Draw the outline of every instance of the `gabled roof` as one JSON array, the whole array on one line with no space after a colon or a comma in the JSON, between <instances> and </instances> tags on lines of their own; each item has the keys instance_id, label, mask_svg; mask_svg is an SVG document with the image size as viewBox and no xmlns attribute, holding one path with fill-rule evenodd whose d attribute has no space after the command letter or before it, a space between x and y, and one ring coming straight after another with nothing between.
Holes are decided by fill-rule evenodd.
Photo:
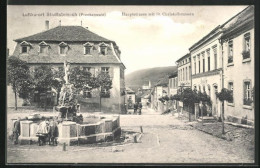
<instances>
[{"instance_id":1,"label":"gabled roof","mask_svg":"<svg viewBox=\"0 0 260 168\"><path fill-rule=\"evenodd\" d=\"M176 62L179 62L185 58L186 58L190 57L190 53L187 53L187 54L178 59Z\"/></svg>"},{"instance_id":2,"label":"gabled roof","mask_svg":"<svg viewBox=\"0 0 260 168\"><path fill-rule=\"evenodd\" d=\"M178 73L178 71L175 71L168 76L170 78L172 78L177 77Z\"/></svg>"},{"instance_id":3,"label":"gabled roof","mask_svg":"<svg viewBox=\"0 0 260 168\"><path fill-rule=\"evenodd\" d=\"M112 42L112 41L98 35L81 26L60 26L53 28L43 32L32 35L27 37L21 38L15 40L13 40L17 42L26 41L67 41L65 42L72 41L76 42L83 41L87 41Z\"/></svg>"},{"instance_id":4,"label":"gabled roof","mask_svg":"<svg viewBox=\"0 0 260 168\"><path fill-rule=\"evenodd\" d=\"M249 6L246 8L230 20L230 23L226 25L223 29L224 29L222 39L226 38L228 36L234 32L235 32L241 28L244 30L246 29L241 27L243 27L248 26L246 27L252 28L254 25L254 6Z\"/></svg>"},{"instance_id":5,"label":"gabled roof","mask_svg":"<svg viewBox=\"0 0 260 168\"><path fill-rule=\"evenodd\" d=\"M134 94L135 93L131 88L127 87L126 86L126 91L128 94L132 94L130 93Z\"/></svg>"}]
</instances>

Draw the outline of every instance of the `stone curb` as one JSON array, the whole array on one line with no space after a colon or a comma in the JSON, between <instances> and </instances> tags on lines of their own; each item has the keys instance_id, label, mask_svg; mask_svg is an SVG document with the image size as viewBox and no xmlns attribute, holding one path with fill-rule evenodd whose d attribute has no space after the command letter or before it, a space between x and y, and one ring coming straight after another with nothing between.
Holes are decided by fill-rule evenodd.
<instances>
[{"instance_id":1,"label":"stone curb","mask_svg":"<svg viewBox=\"0 0 260 168\"><path fill-rule=\"evenodd\" d=\"M214 135L213 134L206 131L197 127L195 127L191 124L189 124L190 126L196 129L205 133L213 136L221 139L226 140L228 141L226 137L222 137L221 135L221 137Z\"/></svg>"}]
</instances>

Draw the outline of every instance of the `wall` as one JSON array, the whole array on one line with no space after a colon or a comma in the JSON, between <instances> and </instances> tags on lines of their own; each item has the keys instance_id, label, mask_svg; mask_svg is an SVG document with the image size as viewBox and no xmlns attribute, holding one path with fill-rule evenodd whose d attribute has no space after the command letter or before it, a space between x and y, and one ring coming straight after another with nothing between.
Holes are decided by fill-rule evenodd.
<instances>
[{"instance_id":1,"label":"wall","mask_svg":"<svg viewBox=\"0 0 260 168\"><path fill-rule=\"evenodd\" d=\"M11 86L7 86L7 107L15 107L15 95L13 91ZM17 94L17 107L21 107L23 103L23 99L19 98Z\"/></svg>"},{"instance_id":2,"label":"wall","mask_svg":"<svg viewBox=\"0 0 260 168\"><path fill-rule=\"evenodd\" d=\"M189 60L190 57L184 57L183 59L179 60L178 65L178 85L179 87L182 86L190 87L191 85L191 64ZM185 60L184 64L181 62ZM186 60L188 61L186 64Z\"/></svg>"},{"instance_id":3,"label":"wall","mask_svg":"<svg viewBox=\"0 0 260 168\"><path fill-rule=\"evenodd\" d=\"M220 36L221 38L221 33L217 33L212 38L205 42L199 47L191 51L192 76L192 88L193 90L195 85L197 89L199 92L199 87L201 88L201 92L204 92L203 88L205 85L205 90L207 94L211 97L212 103L212 112L213 116L220 117L222 108L221 107L221 103L216 97L215 91L220 92L222 88L222 70L221 72L222 64L222 50L221 45L219 41ZM215 67L215 62L213 48L217 48L217 67ZM201 53L204 53L205 65L205 70L203 73L203 54ZM208 71L208 54L209 52L210 62L210 68ZM200 60L200 74L199 71L199 65L198 60ZM196 60L196 68L194 67L194 63Z\"/></svg>"},{"instance_id":4,"label":"wall","mask_svg":"<svg viewBox=\"0 0 260 168\"><path fill-rule=\"evenodd\" d=\"M249 106L243 105L244 92L243 91L243 81L246 80L251 80L251 88L253 88L254 84L254 58L255 60L254 51L254 29L250 29L252 30L244 32L233 38L233 64L228 64L228 42L223 43L224 57L224 72L225 76L224 81L225 88L228 88L228 84L229 82L233 82L233 91L234 103L225 103L225 112L226 116L231 116L236 117L240 119L247 116L248 121L249 120L254 120L254 109L253 105ZM250 32L251 43L250 52L250 56L251 60L247 62L243 62L243 57L241 53L242 53L243 49L243 42L244 34Z\"/></svg>"}]
</instances>

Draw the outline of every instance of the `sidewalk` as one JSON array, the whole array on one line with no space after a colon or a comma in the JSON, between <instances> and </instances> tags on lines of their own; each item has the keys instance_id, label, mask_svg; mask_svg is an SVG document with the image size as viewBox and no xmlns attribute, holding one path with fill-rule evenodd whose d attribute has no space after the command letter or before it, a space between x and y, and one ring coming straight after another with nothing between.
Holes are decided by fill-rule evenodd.
<instances>
[{"instance_id":1,"label":"sidewalk","mask_svg":"<svg viewBox=\"0 0 260 168\"><path fill-rule=\"evenodd\" d=\"M254 151L255 147L255 130L251 128L244 128L227 124L225 122L224 127L225 134L223 136L222 131L222 124L221 122L207 123L203 123L203 124L196 121L191 122L190 123L186 117L180 116L178 119L188 123L191 126L196 129L205 133L222 139L231 142L237 150L240 150L247 153L251 154L253 153L249 151ZM254 157L253 155L250 157Z\"/></svg>"}]
</instances>

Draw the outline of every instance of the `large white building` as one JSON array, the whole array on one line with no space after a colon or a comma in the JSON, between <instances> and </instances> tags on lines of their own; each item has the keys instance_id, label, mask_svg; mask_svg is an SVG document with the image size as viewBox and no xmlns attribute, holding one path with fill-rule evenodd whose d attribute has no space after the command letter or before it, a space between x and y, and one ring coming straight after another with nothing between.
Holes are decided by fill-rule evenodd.
<instances>
[{"instance_id":1,"label":"large white building","mask_svg":"<svg viewBox=\"0 0 260 168\"><path fill-rule=\"evenodd\" d=\"M192 88L197 90L201 92L205 92L211 97L212 103L212 115L220 117L221 111L221 103L217 98L215 93L221 91L222 87L222 62L221 53L222 51L220 42L220 38L222 34L222 26L217 26L217 27L196 43L190 48L192 71Z\"/></svg>"},{"instance_id":2,"label":"large white building","mask_svg":"<svg viewBox=\"0 0 260 168\"><path fill-rule=\"evenodd\" d=\"M224 30L221 40L223 44L223 53L224 87L233 91L233 101L225 103L225 115L228 120L240 122L242 118L247 119L247 124L253 124L254 118L254 112L252 92L252 88L254 88L254 82L255 84L254 75L254 61L255 57L254 52L254 6L250 6L244 10L236 16Z\"/></svg>"},{"instance_id":3,"label":"large white building","mask_svg":"<svg viewBox=\"0 0 260 168\"><path fill-rule=\"evenodd\" d=\"M54 69L58 71L63 71L63 64L65 60L71 63L71 67L79 66L93 75L96 75L100 73L108 73L112 81L112 89L108 91L102 89L102 91L110 94L106 97L102 99L102 105L100 102L100 97L95 94L94 90L90 90L87 98L80 100L81 109L87 111L95 111L100 110L108 112L119 113L123 112L125 108L125 97L123 93L125 89L124 74L125 67L121 59L121 52L115 41L109 40L94 33L87 28L80 26L59 26L49 29L49 22L46 20L46 30L30 36L21 38L14 40L17 44L12 56L18 57L22 60L26 61L33 73L35 67L42 65L49 65ZM39 102L39 97L40 93L34 93L34 102Z\"/></svg>"}]
</instances>

